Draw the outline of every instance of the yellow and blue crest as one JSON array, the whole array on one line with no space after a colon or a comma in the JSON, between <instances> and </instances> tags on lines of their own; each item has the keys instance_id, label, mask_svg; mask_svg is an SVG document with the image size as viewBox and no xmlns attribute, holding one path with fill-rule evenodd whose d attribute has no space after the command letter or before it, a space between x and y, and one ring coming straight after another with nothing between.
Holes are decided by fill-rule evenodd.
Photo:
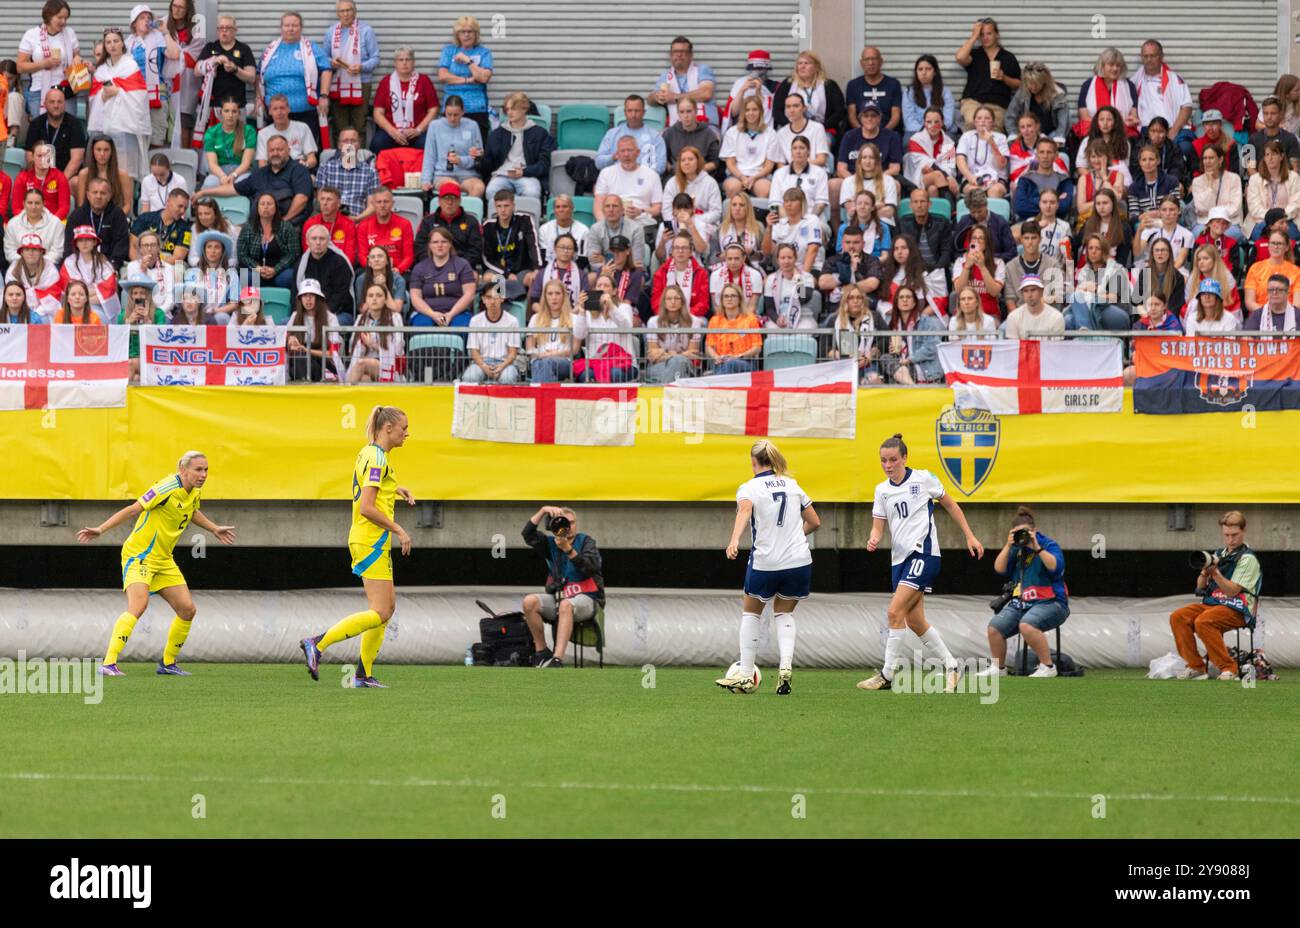
<instances>
[{"instance_id":1,"label":"yellow and blue crest","mask_svg":"<svg viewBox=\"0 0 1300 928\"><path fill-rule=\"evenodd\" d=\"M953 485L965 496L971 496L987 479L995 463L1000 442L1000 423L996 416L986 410L975 409L963 410L948 405L936 420L936 438L938 454L944 471Z\"/></svg>"}]
</instances>

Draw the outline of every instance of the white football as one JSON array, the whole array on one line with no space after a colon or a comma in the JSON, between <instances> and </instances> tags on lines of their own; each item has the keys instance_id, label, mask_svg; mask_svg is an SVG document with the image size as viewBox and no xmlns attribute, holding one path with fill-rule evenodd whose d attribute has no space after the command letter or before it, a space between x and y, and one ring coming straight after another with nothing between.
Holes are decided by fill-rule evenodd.
<instances>
[{"instance_id":1,"label":"white football","mask_svg":"<svg viewBox=\"0 0 1300 928\"><path fill-rule=\"evenodd\" d=\"M754 689L757 690L761 685L761 681L762 677L760 669L756 665L753 672L753 679ZM728 670L726 676L731 677L738 676L740 671L740 662L738 661L732 664Z\"/></svg>"}]
</instances>

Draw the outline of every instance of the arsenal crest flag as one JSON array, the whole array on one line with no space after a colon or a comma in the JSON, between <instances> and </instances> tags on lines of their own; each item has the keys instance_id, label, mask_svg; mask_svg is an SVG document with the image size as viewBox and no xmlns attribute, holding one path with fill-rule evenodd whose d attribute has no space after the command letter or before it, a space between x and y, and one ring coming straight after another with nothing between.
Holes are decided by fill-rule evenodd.
<instances>
[{"instance_id":1,"label":"arsenal crest flag","mask_svg":"<svg viewBox=\"0 0 1300 928\"><path fill-rule=\"evenodd\" d=\"M1300 344L1290 339L1189 337L1147 338L1137 340L1135 358L1134 411L1138 413L1164 414L1236 411L1248 405L1259 411L1300 409Z\"/></svg>"},{"instance_id":2,"label":"arsenal crest flag","mask_svg":"<svg viewBox=\"0 0 1300 928\"><path fill-rule=\"evenodd\" d=\"M27 409L125 406L127 384L130 374L128 356L130 328L125 326L26 325L0 325L0 409Z\"/></svg>"},{"instance_id":3,"label":"arsenal crest flag","mask_svg":"<svg viewBox=\"0 0 1300 928\"><path fill-rule=\"evenodd\" d=\"M1123 395L1121 347L1118 339L1080 341L1027 339L1023 340L953 341L940 344L939 357L949 384L953 387L955 404L960 409L985 409L997 415L1088 412L1121 412Z\"/></svg>"},{"instance_id":4,"label":"arsenal crest flag","mask_svg":"<svg viewBox=\"0 0 1300 928\"><path fill-rule=\"evenodd\" d=\"M764 436L854 439L856 424L856 362L848 360L739 374L717 375L679 380L664 387L663 431Z\"/></svg>"}]
</instances>

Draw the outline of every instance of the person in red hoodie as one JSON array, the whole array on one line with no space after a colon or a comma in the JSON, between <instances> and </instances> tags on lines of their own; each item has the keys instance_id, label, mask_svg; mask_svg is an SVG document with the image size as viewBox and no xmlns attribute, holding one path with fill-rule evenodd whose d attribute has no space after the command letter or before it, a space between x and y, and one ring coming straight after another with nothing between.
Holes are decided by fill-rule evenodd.
<instances>
[{"instance_id":1,"label":"person in red hoodie","mask_svg":"<svg viewBox=\"0 0 1300 928\"><path fill-rule=\"evenodd\" d=\"M14 181L11 197L11 215L23 210L23 201L28 188L41 191L47 209L61 220L66 220L71 208L71 189L67 176L54 165L55 152L53 147L47 143L38 143L33 149L33 166L18 173Z\"/></svg>"},{"instance_id":2,"label":"person in red hoodie","mask_svg":"<svg viewBox=\"0 0 1300 928\"><path fill-rule=\"evenodd\" d=\"M307 247L306 240L308 231L315 226L322 225L329 231L332 245L345 255L353 265L360 264L357 226L352 219L341 212L341 193L336 187L326 185L320 188L317 194L318 213L314 215L303 224L302 237L302 247L305 251Z\"/></svg>"},{"instance_id":3,"label":"person in red hoodie","mask_svg":"<svg viewBox=\"0 0 1300 928\"><path fill-rule=\"evenodd\" d=\"M393 212L394 200L392 192L386 187L380 187L371 196L372 215L361 221L357 227L359 254L368 254L371 247L377 246L386 249L396 272L404 275L413 267L415 252L414 246L415 234L409 221Z\"/></svg>"},{"instance_id":4,"label":"person in red hoodie","mask_svg":"<svg viewBox=\"0 0 1300 928\"><path fill-rule=\"evenodd\" d=\"M706 318L710 315L709 273L693 255L693 242L691 236L684 232L678 232L672 240L669 259L656 271L653 281L651 302L654 312L658 314L661 297L666 285L675 284L688 296L690 313L694 316Z\"/></svg>"},{"instance_id":5,"label":"person in red hoodie","mask_svg":"<svg viewBox=\"0 0 1300 928\"><path fill-rule=\"evenodd\" d=\"M8 174L0 172L0 221L6 222L13 216L12 207L12 181Z\"/></svg>"}]
</instances>

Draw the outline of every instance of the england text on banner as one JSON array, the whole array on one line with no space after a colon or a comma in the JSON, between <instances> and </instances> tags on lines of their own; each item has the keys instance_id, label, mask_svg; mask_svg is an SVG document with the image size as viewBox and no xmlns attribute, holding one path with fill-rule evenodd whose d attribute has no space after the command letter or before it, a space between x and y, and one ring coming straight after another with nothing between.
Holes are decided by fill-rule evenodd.
<instances>
[{"instance_id":1,"label":"england text on banner","mask_svg":"<svg viewBox=\"0 0 1300 928\"><path fill-rule=\"evenodd\" d=\"M709 376L680 380L664 388L663 431L784 437L854 439L856 427L856 365L853 359L833 362L749 373Z\"/></svg>"},{"instance_id":2,"label":"england text on banner","mask_svg":"<svg viewBox=\"0 0 1300 928\"><path fill-rule=\"evenodd\" d=\"M630 446L635 442L638 388L634 385L620 386L595 386L562 384L476 385L458 383L456 387L452 427L453 437L469 440L533 444L612 446Z\"/></svg>"},{"instance_id":3,"label":"england text on banner","mask_svg":"<svg viewBox=\"0 0 1300 928\"><path fill-rule=\"evenodd\" d=\"M27 409L125 406L129 371L128 351L130 329L124 326L26 325L0 325L0 409L12 410Z\"/></svg>"},{"instance_id":4,"label":"england text on banner","mask_svg":"<svg viewBox=\"0 0 1300 928\"><path fill-rule=\"evenodd\" d=\"M1016 340L952 341L939 346L939 356L958 409L985 409L997 415L1045 413L1116 413L1122 410L1123 394L1121 347L1119 340L1079 341Z\"/></svg>"},{"instance_id":5,"label":"england text on banner","mask_svg":"<svg viewBox=\"0 0 1300 928\"><path fill-rule=\"evenodd\" d=\"M1258 411L1300 409L1300 343L1290 339L1160 337L1139 339L1136 346L1136 379L1132 396L1136 413L1163 414L1239 411L1248 405Z\"/></svg>"},{"instance_id":6,"label":"england text on banner","mask_svg":"<svg viewBox=\"0 0 1300 928\"><path fill-rule=\"evenodd\" d=\"M141 341L141 384L154 386L209 385L245 386L284 385L286 381L286 328L281 326L143 326Z\"/></svg>"}]
</instances>

